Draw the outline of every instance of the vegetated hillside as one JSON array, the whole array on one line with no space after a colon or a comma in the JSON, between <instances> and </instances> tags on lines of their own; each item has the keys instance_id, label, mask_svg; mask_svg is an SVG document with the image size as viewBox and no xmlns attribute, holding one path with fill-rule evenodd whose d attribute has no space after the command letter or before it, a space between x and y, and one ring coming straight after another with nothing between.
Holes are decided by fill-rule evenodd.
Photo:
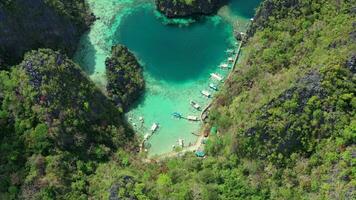
<instances>
[{"instance_id":1,"label":"vegetated hillside","mask_svg":"<svg viewBox=\"0 0 356 200\"><path fill-rule=\"evenodd\" d=\"M356 128L355 109L356 105L355 54L356 49L355 34L355 1L317 0L266 0L258 10L257 16L250 32L250 37L243 50L243 56L232 78L216 99L209 117L209 124L218 127L218 136L210 136L206 149L208 157L199 160L192 154L179 158L172 159L160 164L143 164L124 156L120 159L101 165L89 181L89 194L96 198L113 198L126 197L141 199L355 199L355 171L353 165L355 161L355 144Z\"/></svg>"},{"instance_id":2,"label":"vegetated hillside","mask_svg":"<svg viewBox=\"0 0 356 200\"><path fill-rule=\"evenodd\" d=\"M351 165L354 161L356 128L355 110L356 106L355 54L356 50L355 35L355 1L296 1L287 0L283 1L266 1L259 10L251 31L253 35L249 40L243 52L244 56L233 78L216 100L210 123L220 128L221 137L214 138L215 142L209 150L217 156L235 155L238 159L237 166L242 167L242 173L249 185L267 193L270 198L345 199L352 199L354 187L353 179L355 175Z\"/></svg>"},{"instance_id":3,"label":"vegetated hillside","mask_svg":"<svg viewBox=\"0 0 356 200\"><path fill-rule=\"evenodd\" d=\"M97 164L108 160L112 153L120 148L129 147L133 137L133 133L122 118L122 114L111 102L88 78L81 69L64 55L56 51L45 49L26 53L24 60L17 66L12 68L10 72L0 71L0 159L0 199L14 199L20 197L26 199L46 199L50 198L77 199L85 197L86 189L86 179L95 169Z\"/></svg>"},{"instance_id":4,"label":"vegetated hillside","mask_svg":"<svg viewBox=\"0 0 356 200\"><path fill-rule=\"evenodd\" d=\"M90 12L84 0L6 0L0 2L0 59L7 65L15 64L21 61L25 52L33 49L44 48L51 48L57 50L62 50L70 56L75 52L80 36L87 30L90 23L94 20L94 16Z\"/></svg>"},{"instance_id":5,"label":"vegetated hillside","mask_svg":"<svg viewBox=\"0 0 356 200\"><path fill-rule=\"evenodd\" d=\"M135 57L133 53L128 50L128 48L122 45L117 45L112 47L111 56L105 60L106 70L107 84L106 88L109 96L118 107L123 108L127 110L129 106L133 104L140 96L144 90L145 84L143 76L142 68Z\"/></svg>"},{"instance_id":6,"label":"vegetated hillside","mask_svg":"<svg viewBox=\"0 0 356 200\"><path fill-rule=\"evenodd\" d=\"M166 17L170 18L199 17L203 15L210 15L216 13L219 8L227 2L227 0L155 0L157 10L164 14Z\"/></svg>"}]
</instances>

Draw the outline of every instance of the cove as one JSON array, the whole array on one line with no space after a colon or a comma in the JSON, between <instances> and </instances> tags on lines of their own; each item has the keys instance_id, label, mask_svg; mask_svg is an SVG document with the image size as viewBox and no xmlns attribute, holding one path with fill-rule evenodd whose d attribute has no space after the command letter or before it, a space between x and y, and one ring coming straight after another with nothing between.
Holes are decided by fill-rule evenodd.
<instances>
[{"instance_id":1,"label":"cove","mask_svg":"<svg viewBox=\"0 0 356 200\"><path fill-rule=\"evenodd\" d=\"M205 19L198 23L194 23L187 26L180 26L164 25L160 19L155 15L153 8L149 7L140 7L131 13L123 17L117 32L115 34L114 43L120 43L125 45L132 51L133 51L144 67L144 73L147 86L145 95L135 108L127 114L129 122L134 125L136 132L143 134L149 133L152 123L159 123L159 128L148 141L149 145L149 155L153 155L165 153L172 150L172 145L178 146L178 140L183 139L186 146L190 144L194 144L197 138L193 133L198 134L201 126L200 122L190 122L184 119L175 119L171 113L178 112L185 116L190 115L200 117L200 112L194 109L190 104L190 100L194 100L203 107L210 101L201 95L200 91L204 89L209 90L208 84L214 81L209 79L210 73L215 72L225 75L227 71L219 71L218 65L226 59L226 49L232 48L235 42L232 36L232 27L219 17L210 17ZM140 116L144 118L143 125L139 120Z\"/></svg>"},{"instance_id":2,"label":"cove","mask_svg":"<svg viewBox=\"0 0 356 200\"><path fill-rule=\"evenodd\" d=\"M186 81L199 79L204 74L212 67L217 65L221 62L225 55L225 50L230 44L229 40L231 35L231 30L229 26L217 19L208 18L199 23L194 23L188 26L179 27L172 25L164 25L154 14L153 10L146 8L139 8L131 14L124 17L118 30L115 36L114 43L120 43L126 45L130 50L134 51L136 55L144 64L146 72L150 74L153 78L170 82L182 83Z\"/></svg>"},{"instance_id":3,"label":"cove","mask_svg":"<svg viewBox=\"0 0 356 200\"><path fill-rule=\"evenodd\" d=\"M144 75L146 82L146 90L144 95L126 115L129 122L133 127L137 134L144 135L149 132L153 123L159 123L160 127L148 141L149 146L148 153L150 157L172 151L172 145L178 145L177 141L182 138L186 146L195 143L197 138L193 133L198 134L202 125L200 122L192 122L182 119L177 119L172 116L172 112L178 112L185 116L191 115L200 116L200 111L195 110L190 104L190 100L195 100L202 108L212 100L201 95L201 90L208 90L213 96L217 94L207 86L211 83L219 84L210 78L210 73L214 72L226 77L229 71L218 68L221 63L227 62L226 50L237 46L232 34L234 25L230 19L242 19L238 26L245 27L251 16L240 13L239 9L245 10L232 3L221 9L229 11L212 17L207 17L195 23L181 26L165 25L155 11L151 0L104 0L100 1L88 0L90 6L95 15L99 18L94 24L89 32L83 36L78 48L75 59L88 74L93 81L104 90L106 81L105 74L105 58L110 55L111 46L119 43L127 46L136 56L144 68ZM143 123L138 119L145 118Z\"/></svg>"}]
</instances>

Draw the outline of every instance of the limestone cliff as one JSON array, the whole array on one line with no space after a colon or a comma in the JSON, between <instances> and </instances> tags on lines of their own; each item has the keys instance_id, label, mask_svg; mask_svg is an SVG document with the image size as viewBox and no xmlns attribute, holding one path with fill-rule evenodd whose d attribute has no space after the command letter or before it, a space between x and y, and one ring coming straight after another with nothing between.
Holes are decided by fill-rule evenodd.
<instances>
[{"instance_id":1,"label":"limestone cliff","mask_svg":"<svg viewBox=\"0 0 356 200\"><path fill-rule=\"evenodd\" d=\"M93 20L93 15L89 13L88 8L84 0L72 0L68 1L60 0L8 0L10 1L0 2L0 58L6 65L18 63L22 58L24 53L32 49L44 48L44 47L57 50L61 50L71 56L75 50L81 34L87 30L89 25Z\"/></svg>"},{"instance_id":2,"label":"limestone cliff","mask_svg":"<svg viewBox=\"0 0 356 200\"><path fill-rule=\"evenodd\" d=\"M225 2L226 4L226 0L156 0L156 4L157 10L164 14L166 17L171 18L197 17L203 15L209 15L214 14Z\"/></svg>"}]
</instances>

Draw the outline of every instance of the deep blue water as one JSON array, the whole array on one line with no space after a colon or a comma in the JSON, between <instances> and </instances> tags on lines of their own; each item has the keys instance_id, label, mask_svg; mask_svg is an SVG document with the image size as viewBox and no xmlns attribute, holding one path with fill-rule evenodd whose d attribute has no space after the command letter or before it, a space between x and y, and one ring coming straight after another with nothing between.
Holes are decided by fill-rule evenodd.
<instances>
[{"instance_id":1,"label":"deep blue water","mask_svg":"<svg viewBox=\"0 0 356 200\"><path fill-rule=\"evenodd\" d=\"M231 45L231 26L223 22L218 18L208 18L202 22L192 24L192 25L182 27L165 25L161 23L154 14L153 10L145 8L141 8L141 10L128 15L122 19L122 23L115 36L116 40L115 43L120 43L126 45L130 50L134 51L140 60L144 62L146 71L155 78L158 79L173 82L181 82L198 78L205 71L212 67L216 67L221 62L225 55L224 51Z\"/></svg>"}]
</instances>

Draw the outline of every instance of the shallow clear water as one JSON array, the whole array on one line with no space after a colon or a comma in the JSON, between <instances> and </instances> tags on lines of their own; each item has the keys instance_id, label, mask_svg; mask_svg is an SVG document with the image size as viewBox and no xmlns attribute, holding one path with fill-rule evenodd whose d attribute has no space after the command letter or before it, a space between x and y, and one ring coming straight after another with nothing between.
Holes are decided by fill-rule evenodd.
<instances>
[{"instance_id":1,"label":"shallow clear water","mask_svg":"<svg viewBox=\"0 0 356 200\"><path fill-rule=\"evenodd\" d=\"M235 17L243 19L239 26L246 23L250 17L248 13L241 13L234 3L221 11L221 16L208 17L198 23L194 23L188 26L176 26L164 25L161 20L154 11L154 7L151 1L129 0L122 1L108 0L99 1L89 0L90 5L95 14L100 18L94 25L89 33L83 36L79 49L75 57L76 61L86 70L93 80L103 87L105 83L105 59L110 53L111 46L118 43L124 44L133 51L144 67L144 74L147 86L144 96L126 116L134 126L138 134L144 134L148 132L153 122L160 123L160 129L147 141L151 144L149 155L161 154L172 150L172 145L177 145L177 139L184 139L184 144L194 143L197 137L191 133L198 133L201 124L197 122L189 122L183 119L176 119L172 117L172 112L179 112L185 116L190 115L199 116L200 112L196 111L190 106L189 101L194 100L204 107L210 100L201 95L200 91L204 89L214 93L212 90L208 89L208 84L214 81L209 78L209 74L213 71L225 76L229 71L218 69L219 64L226 61L227 56L225 50L236 45L232 35L232 24L228 22ZM139 117L144 117L144 123L139 122Z\"/></svg>"}]
</instances>

